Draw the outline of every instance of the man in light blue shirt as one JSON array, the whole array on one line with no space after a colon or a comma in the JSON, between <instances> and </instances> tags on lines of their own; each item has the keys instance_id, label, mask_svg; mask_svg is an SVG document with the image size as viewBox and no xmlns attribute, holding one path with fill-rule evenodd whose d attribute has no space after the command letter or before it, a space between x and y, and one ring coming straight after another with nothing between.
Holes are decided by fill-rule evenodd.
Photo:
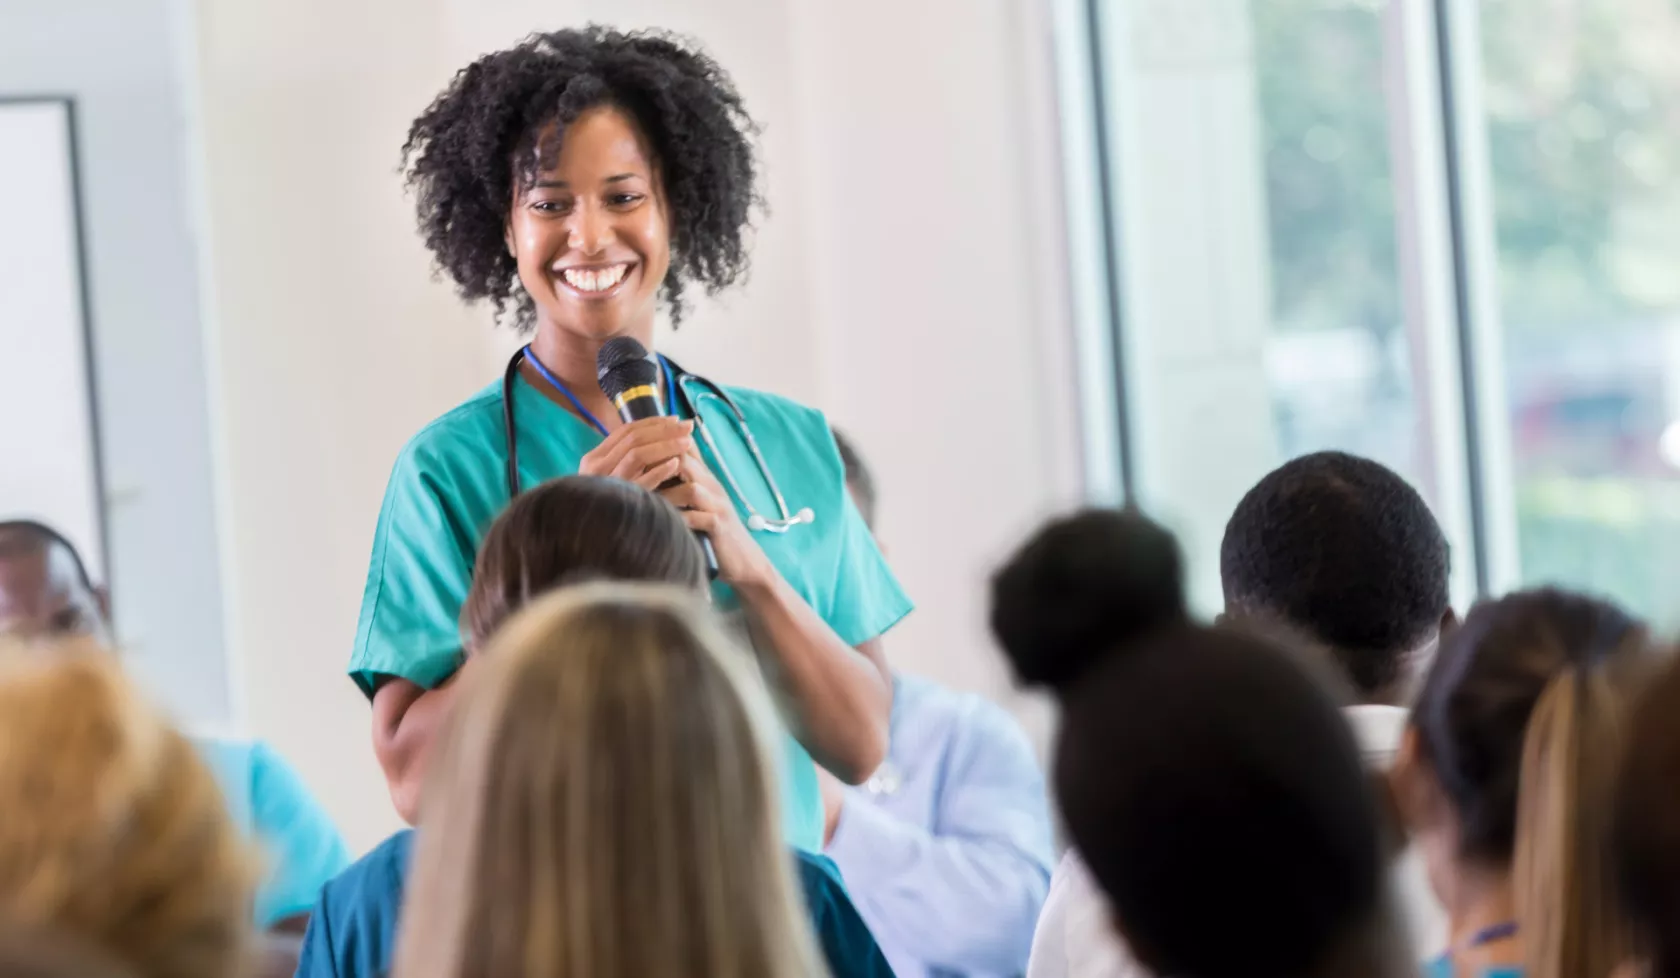
<instances>
[{"instance_id":1,"label":"man in light blue shirt","mask_svg":"<svg viewBox=\"0 0 1680 978\"><path fill-rule=\"evenodd\" d=\"M865 785L853 789L822 775L828 854L839 866L859 912L871 929L899 978L958 976L998 978L1023 974L1053 865L1052 834L1044 780L1024 731L1006 711L979 696L952 691L920 677L896 676L887 761ZM865 521L873 525L876 498L872 476L853 447L837 433L849 489Z\"/></svg>"}]
</instances>

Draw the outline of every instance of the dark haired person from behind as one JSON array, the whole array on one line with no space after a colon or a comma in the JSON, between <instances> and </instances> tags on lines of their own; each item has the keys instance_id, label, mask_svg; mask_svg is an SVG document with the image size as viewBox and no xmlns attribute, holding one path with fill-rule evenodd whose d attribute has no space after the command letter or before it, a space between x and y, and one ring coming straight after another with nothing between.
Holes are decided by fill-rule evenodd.
<instances>
[{"instance_id":1,"label":"dark haired person from behind","mask_svg":"<svg viewBox=\"0 0 1680 978\"><path fill-rule=\"evenodd\" d=\"M662 356L642 365L669 415L625 424L597 381L597 357L608 341L630 339L651 350L661 313L680 323L694 294L724 291L745 275L759 187L754 124L726 71L696 45L670 34L591 27L533 35L513 47L484 55L457 73L410 127L402 155L424 242L464 300L483 302L531 340L519 359L481 391L423 427L397 456L378 521L349 673L372 702L373 743L400 813L412 820L418 792L411 750L440 713L462 651L458 623L482 534L519 489L571 474L617 477L663 493L715 547L718 607L744 617L787 727L781 786L789 842L820 852L824 818L812 759L850 784L865 780L884 758L892 681L876 640L912 609L850 501L829 427L822 413L768 393L709 384Z\"/></svg>"},{"instance_id":2,"label":"dark haired person from behind","mask_svg":"<svg viewBox=\"0 0 1680 978\"><path fill-rule=\"evenodd\" d=\"M1296 458L1261 479L1240 501L1227 524L1220 547L1220 573L1227 615L1256 614L1282 622L1329 651L1363 703L1403 706L1410 702L1418 676L1432 655L1444 624L1451 623L1448 544L1437 520L1416 490L1396 473L1377 462L1339 452L1322 452Z\"/></svg>"},{"instance_id":3,"label":"dark haired person from behind","mask_svg":"<svg viewBox=\"0 0 1680 978\"><path fill-rule=\"evenodd\" d=\"M460 630L467 655L461 678L482 667L480 654L503 624L542 594L565 585L595 580L668 584L699 591L706 587L704 556L679 511L661 498L624 480L573 475L550 481L519 495L487 531L461 617ZM381 978L390 971L416 832L404 829L373 850L324 888L306 938L297 978ZM810 922L833 978L884 978L892 973L876 942L851 902L830 859L791 848ZM424 771L437 744L413 743L412 775ZM422 810L418 831L423 837L426 821Z\"/></svg>"},{"instance_id":4,"label":"dark haired person from behind","mask_svg":"<svg viewBox=\"0 0 1680 978\"><path fill-rule=\"evenodd\" d=\"M1069 832L1106 898L1113 926L1151 973L1179 978L1335 978L1410 974L1414 965L1384 900L1385 870L1377 812L1358 747L1330 694L1298 659L1248 633L1195 626L1186 613L1178 545L1166 531L1136 514L1096 510L1052 522L1033 537L993 578L991 622L1021 681L1051 688L1063 709L1052 780Z\"/></svg>"},{"instance_id":5,"label":"dark haired person from behind","mask_svg":"<svg viewBox=\"0 0 1680 978\"><path fill-rule=\"evenodd\" d=\"M1672 657L1638 701L1627 737L1628 747L1618 779L1612 813L1612 851L1618 886L1631 928L1635 956L1618 971L1616 978L1680 978L1680 659Z\"/></svg>"},{"instance_id":6,"label":"dark haired person from behind","mask_svg":"<svg viewBox=\"0 0 1680 978\"><path fill-rule=\"evenodd\" d=\"M1381 777L1391 766L1406 723L1406 704L1445 627L1453 620L1448 587L1449 550L1444 534L1422 497L1399 475L1376 462L1339 452L1321 452L1291 460L1261 479L1234 508L1221 543L1220 570L1227 624L1289 635L1288 641L1322 657L1352 696L1344 711L1374 776ZM1058 865L1036 934L1027 978L1075 978L1113 973L1125 967L1124 954L1095 904L1094 886L1071 850ZM1407 850L1393 868L1399 908L1406 917L1414 949L1431 957L1446 944L1445 918L1428 885L1417 852Z\"/></svg>"},{"instance_id":7,"label":"dark haired person from behind","mask_svg":"<svg viewBox=\"0 0 1680 978\"><path fill-rule=\"evenodd\" d=\"M1622 760L1633 701L1662 655L1642 624L1607 602L1556 590L1535 590L1478 604L1445 639L1418 696L1394 771L1395 795L1450 920L1450 948L1426 972L1439 978L1489 976L1536 978L1604 978L1632 952L1608 858L1613 781Z\"/></svg>"}]
</instances>

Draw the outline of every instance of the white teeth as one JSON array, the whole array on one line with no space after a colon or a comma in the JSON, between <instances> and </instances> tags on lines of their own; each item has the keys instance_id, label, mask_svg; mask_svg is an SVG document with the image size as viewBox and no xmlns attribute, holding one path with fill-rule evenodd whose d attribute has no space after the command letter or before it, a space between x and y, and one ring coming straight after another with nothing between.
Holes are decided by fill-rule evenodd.
<instances>
[{"instance_id":1,"label":"white teeth","mask_svg":"<svg viewBox=\"0 0 1680 978\"><path fill-rule=\"evenodd\" d=\"M621 282L627 273L629 265L622 263L600 269L564 269L561 274L566 283L579 291L590 292L601 292L611 289Z\"/></svg>"}]
</instances>

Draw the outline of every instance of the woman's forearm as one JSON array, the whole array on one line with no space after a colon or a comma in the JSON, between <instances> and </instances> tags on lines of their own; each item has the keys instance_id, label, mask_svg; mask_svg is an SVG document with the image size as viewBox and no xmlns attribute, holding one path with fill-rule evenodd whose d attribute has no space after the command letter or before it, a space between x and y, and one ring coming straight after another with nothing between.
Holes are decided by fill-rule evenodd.
<instances>
[{"instance_id":1,"label":"woman's forearm","mask_svg":"<svg viewBox=\"0 0 1680 978\"><path fill-rule=\"evenodd\" d=\"M736 584L754 640L795 736L819 764L847 783L859 784L872 775L886 756L892 692L891 674L876 640L855 649L847 645L778 574L768 574L762 582Z\"/></svg>"},{"instance_id":2,"label":"woman's forearm","mask_svg":"<svg viewBox=\"0 0 1680 978\"><path fill-rule=\"evenodd\" d=\"M445 715L455 687L455 676L434 689L427 690L407 680L393 678L380 685L373 698L373 744L376 757L385 775L391 799L400 816L411 826L417 822L427 754Z\"/></svg>"}]
</instances>

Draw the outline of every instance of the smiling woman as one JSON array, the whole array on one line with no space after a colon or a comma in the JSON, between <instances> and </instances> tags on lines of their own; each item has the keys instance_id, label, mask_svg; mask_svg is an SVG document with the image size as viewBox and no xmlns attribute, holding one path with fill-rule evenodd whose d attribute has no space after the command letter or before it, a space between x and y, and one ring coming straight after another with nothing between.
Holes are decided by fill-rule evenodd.
<instances>
[{"instance_id":1,"label":"smiling woman","mask_svg":"<svg viewBox=\"0 0 1680 978\"><path fill-rule=\"evenodd\" d=\"M412 439L397 459L379 520L350 672L373 701L375 747L400 813L415 822L421 764L462 662L458 620L480 538L510 498L510 481L526 486L573 473L616 477L663 494L716 549L718 605L738 614L772 684L790 733L783 748L783 815L790 843L813 850L820 846L822 815L812 758L850 783L866 780L884 755L891 685L876 639L911 609L845 491L842 466L826 419L814 410L765 393L729 388L725 398L661 391L678 415L622 423L596 381L597 354L607 341L627 336L650 348L660 305L680 324L689 283L714 294L739 280L749 261L744 240L757 199L753 124L725 71L695 47L669 35L590 28L534 35L512 49L485 56L462 70L412 127L403 152L425 242L464 298L492 303L499 317L533 336L516 372L440 417ZM756 512L779 512L786 502L803 512L793 525L746 520ZM682 374L661 358L666 385Z\"/></svg>"}]
</instances>

